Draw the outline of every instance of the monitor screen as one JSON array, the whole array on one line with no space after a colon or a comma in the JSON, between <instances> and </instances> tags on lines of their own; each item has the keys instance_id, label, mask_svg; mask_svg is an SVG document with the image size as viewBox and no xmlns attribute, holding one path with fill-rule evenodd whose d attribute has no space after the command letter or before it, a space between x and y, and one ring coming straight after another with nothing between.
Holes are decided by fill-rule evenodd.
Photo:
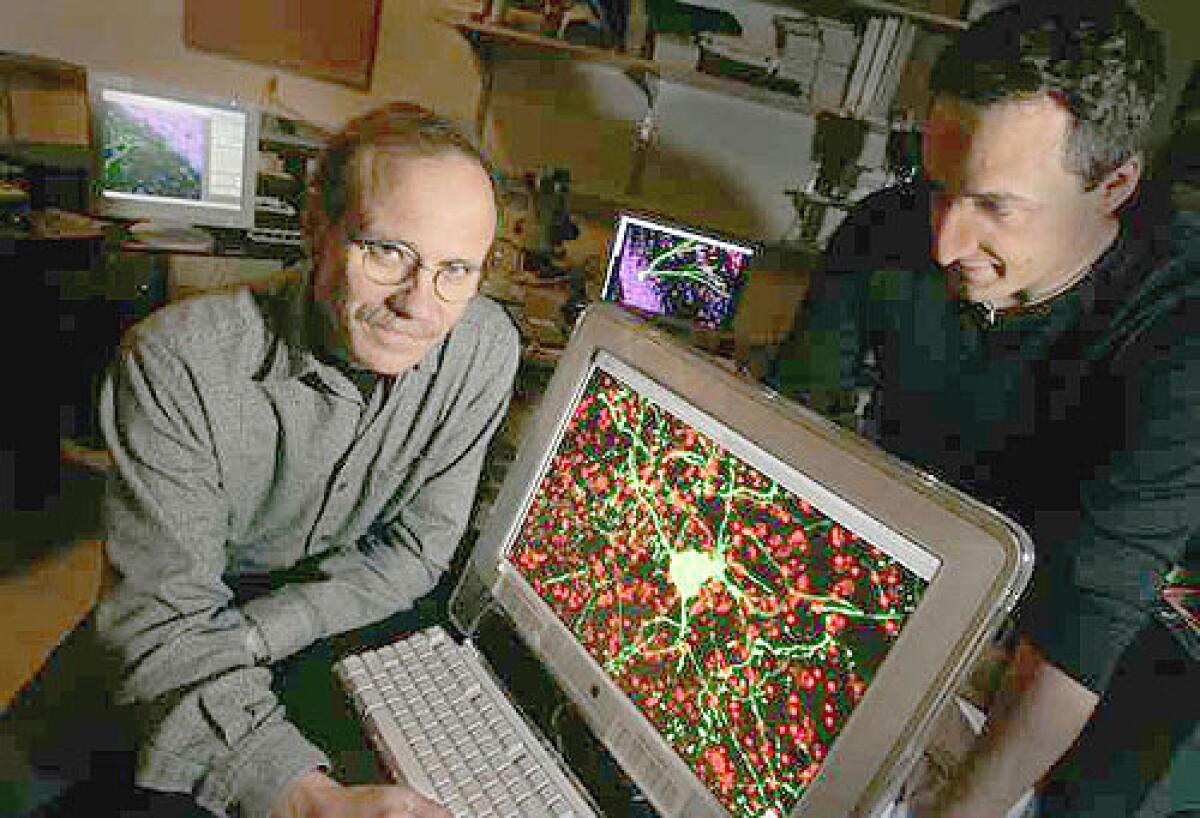
<instances>
[{"instance_id":1,"label":"monitor screen","mask_svg":"<svg viewBox=\"0 0 1200 818\"><path fill-rule=\"evenodd\" d=\"M610 253L602 297L649 317L684 320L709 329L727 327L732 320L740 292L745 284L748 264L754 252L752 247L723 240L640 216L621 214Z\"/></svg>"},{"instance_id":2,"label":"monitor screen","mask_svg":"<svg viewBox=\"0 0 1200 818\"><path fill-rule=\"evenodd\" d=\"M242 105L212 101L180 92L159 90L122 78L89 75L89 95L92 112L92 138L96 161L96 210L100 215L173 224L239 228L253 228L258 132L258 113Z\"/></svg>"},{"instance_id":3,"label":"monitor screen","mask_svg":"<svg viewBox=\"0 0 1200 818\"><path fill-rule=\"evenodd\" d=\"M940 560L616 358L601 351L579 389L554 446L543 463L506 555L510 564L709 791L734 816L790 815L815 777L938 570Z\"/></svg>"},{"instance_id":4,"label":"monitor screen","mask_svg":"<svg viewBox=\"0 0 1200 818\"><path fill-rule=\"evenodd\" d=\"M1003 515L735 373L628 311L603 302L589 307L556 367L450 601L453 623L469 635L496 610L555 677L559 690L663 818L727 818L731 815L831 818L868 814L894 797L931 731L935 717L1018 598L1033 568L1030 538Z\"/></svg>"}]
</instances>

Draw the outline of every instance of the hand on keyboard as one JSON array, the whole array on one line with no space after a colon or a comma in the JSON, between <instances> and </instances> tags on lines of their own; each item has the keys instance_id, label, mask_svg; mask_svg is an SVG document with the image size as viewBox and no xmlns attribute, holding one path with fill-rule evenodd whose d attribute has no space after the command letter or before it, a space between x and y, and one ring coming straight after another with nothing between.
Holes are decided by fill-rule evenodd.
<instances>
[{"instance_id":1,"label":"hand on keyboard","mask_svg":"<svg viewBox=\"0 0 1200 818\"><path fill-rule=\"evenodd\" d=\"M321 772L314 770L298 779L290 786L272 813L271 818L451 818L451 813L407 786L343 786Z\"/></svg>"}]
</instances>

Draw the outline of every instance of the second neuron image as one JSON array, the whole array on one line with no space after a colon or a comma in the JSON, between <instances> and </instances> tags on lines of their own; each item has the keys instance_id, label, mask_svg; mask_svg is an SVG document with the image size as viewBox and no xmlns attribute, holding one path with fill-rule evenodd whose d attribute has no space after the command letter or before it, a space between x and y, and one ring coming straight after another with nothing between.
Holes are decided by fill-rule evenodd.
<instances>
[{"instance_id":1,"label":"second neuron image","mask_svg":"<svg viewBox=\"0 0 1200 818\"><path fill-rule=\"evenodd\" d=\"M701 237L629 221L620 236L616 267L610 274L605 298L651 316L681 319L712 328L724 327L731 320L751 252L749 248L741 248Z\"/></svg>"}]
</instances>

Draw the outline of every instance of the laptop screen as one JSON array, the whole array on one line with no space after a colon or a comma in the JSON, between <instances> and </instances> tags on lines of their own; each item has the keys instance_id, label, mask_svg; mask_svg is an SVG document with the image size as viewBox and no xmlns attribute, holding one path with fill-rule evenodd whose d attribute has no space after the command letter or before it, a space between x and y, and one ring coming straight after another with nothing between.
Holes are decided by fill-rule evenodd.
<instances>
[{"instance_id":1,"label":"laptop screen","mask_svg":"<svg viewBox=\"0 0 1200 818\"><path fill-rule=\"evenodd\" d=\"M1016 600L1032 569L1030 539L1002 515L714 362L688 345L612 304L595 304L576 328L511 464L450 604L455 623L466 635L495 610L552 673L556 683L597 739L664 818L741 815L828 818L867 815L896 791L940 708Z\"/></svg>"},{"instance_id":2,"label":"laptop screen","mask_svg":"<svg viewBox=\"0 0 1200 818\"><path fill-rule=\"evenodd\" d=\"M621 214L610 252L602 299L614 302L649 317L682 320L712 329L727 327L732 320L739 294L746 280L746 268L754 252L752 247L721 240L640 216Z\"/></svg>"},{"instance_id":3,"label":"laptop screen","mask_svg":"<svg viewBox=\"0 0 1200 818\"><path fill-rule=\"evenodd\" d=\"M507 559L658 733L733 816L788 815L802 797L938 569L937 559L615 358L601 352L577 394L552 454L546 459Z\"/></svg>"}]
</instances>

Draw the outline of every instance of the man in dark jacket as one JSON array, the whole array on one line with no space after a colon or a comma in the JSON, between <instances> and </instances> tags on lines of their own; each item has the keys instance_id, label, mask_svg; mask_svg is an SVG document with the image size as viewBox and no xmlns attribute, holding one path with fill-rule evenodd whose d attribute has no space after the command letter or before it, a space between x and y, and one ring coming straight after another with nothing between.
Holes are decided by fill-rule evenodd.
<instances>
[{"instance_id":1,"label":"man in dark jacket","mask_svg":"<svg viewBox=\"0 0 1200 818\"><path fill-rule=\"evenodd\" d=\"M1173 567L1196 559L1200 544L1200 286L1197 277L1199 219L1159 219L1144 187L1142 140L1162 78L1162 45L1133 12L1113 2L1084 17L1033 5L1011 7L984 17L940 58L933 75L934 99L924 141L924 180L910 188L885 191L867 199L831 240L826 265L771 371L772 384L829 412L851 411L855 425L881 445L1008 512L1031 532L1039 556L1034 582L1021 608L1013 662L981 738L928 814L999 817L1053 769L1040 797L1045 814L1133 815L1169 766L1177 785L1158 815L1199 808L1183 787L1200 776L1195 738L1198 706L1196 660L1155 618L1162 583Z\"/></svg>"}]
</instances>

